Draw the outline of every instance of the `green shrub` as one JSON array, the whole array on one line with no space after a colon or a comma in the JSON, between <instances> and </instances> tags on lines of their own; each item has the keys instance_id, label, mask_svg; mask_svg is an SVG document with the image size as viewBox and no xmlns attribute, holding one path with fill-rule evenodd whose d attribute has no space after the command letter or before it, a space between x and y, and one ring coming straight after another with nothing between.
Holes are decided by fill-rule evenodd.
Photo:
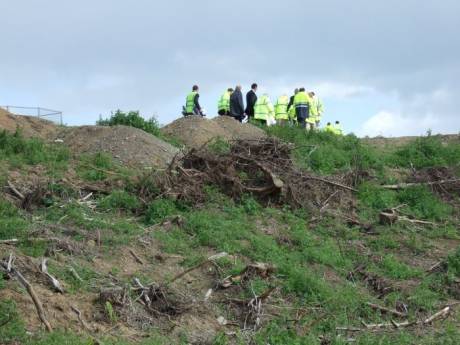
<instances>
[{"instance_id":1,"label":"green shrub","mask_svg":"<svg viewBox=\"0 0 460 345\"><path fill-rule=\"evenodd\" d=\"M132 211L140 207L140 203L137 197L125 191L121 190L116 190L107 196L102 199L99 203L99 207L105 210L109 210L114 211L118 210L127 211Z\"/></svg>"},{"instance_id":2,"label":"green shrub","mask_svg":"<svg viewBox=\"0 0 460 345\"><path fill-rule=\"evenodd\" d=\"M436 166L452 166L457 165L460 161L460 144L443 144L441 137L428 135L428 136L419 138L396 150L389 158L388 164L401 167L411 167L412 164L415 168L433 167Z\"/></svg>"},{"instance_id":3,"label":"green shrub","mask_svg":"<svg viewBox=\"0 0 460 345\"><path fill-rule=\"evenodd\" d=\"M396 197L399 204L407 204L410 208L410 213L417 218L426 219L430 219L440 221L449 216L452 210L450 206L441 201L425 186L416 186L414 187L408 188L398 192Z\"/></svg>"},{"instance_id":4,"label":"green shrub","mask_svg":"<svg viewBox=\"0 0 460 345\"><path fill-rule=\"evenodd\" d=\"M396 194L394 191L390 191L382 189L370 183L363 183L359 188L358 198L361 204L374 210L380 211L386 208L394 207L396 202Z\"/></svg>"},{"instance_id":5,"label":"green shrub","mask_svg":"<svg viewBox=\"0 0 460 345\"><path fill-rule=\"evenodd\" d=\"M169 199L159 199L155 200L149 204L145 214L145 220L146 224L151 225L159 223L163 221L168 217L177 214L178 210L176 204L173 200Z\"/></svg>"},{"instance_id":6,"label":"green shrub","mask_svg":"<svg viewBox=\"0 0 460 345\"><path fill-rule=\"evenodd\" d=\"M456 277L460 277L460 246L459 246L456 251L449 255L447 259L448 269L448 273Z\"/></svg>"},{"instance_id":7,"label":"green shrub","mask_svg":"<svg viewBox=\"0 0 460 345\"><path fill-rule=\"evenodd\" d=\"M97 125L106 126L124 125L133 127L144 130L146 132L159 137L161 136L160 126L156 118L152 117L146 120L140 115L139 111L129 111L128 113L118 110L114 114L113 112L109 119L102 119L97 121Z\"/></svg>"},{"instance_id":8,"label":"green shrub","mask_svg":"<svg viewBox=\"0 0 460 345\"><path fill-rule=\"evenodd\" d=\"M295 127L289 127L274 126L265 128L269 135L278 137L285 141L295 144L294 157L296 161L301 167L310 169L323 174L329 174L334 173L340 170L352 169L363 170L374 169L381 170L383 166L376 153L370 146L362 144L359 138L353 135L341 136L334 135L326 132L313 132Z\"/></svg>"},{"instance_id":9,"label":"green shrub","mask_svg":"<svg viewBox=\"0 0 460 345\"><path fill-rule=\"evenodd\" d=\"M0 343L3 344L13 343L16 341L22 341L25 337L25 330L24 325L19 316L17 312L15 303L11 300L0 300Z\"/></svg>"},{"instance_id":10,"label":"green shrub","mask_svg":"<svg viewBox=\"0 0 460 345\"><path fill-rule=\"evenodd\" d=\"M111 155L101 152L97 153L92 155L83 155L81 158L80 163L78 167L78 172L81 177L86 180L91 181L99 181L104 180L108 178L108 171L114 168L114 164Z\"/></svg>"},{"instance_id":11,"label":"green shrub","mask_svg":"<svg viewBox=\"0 0 460 345\"><path fill-rule=\"evenodd\" d=\"M413 268L397 260L394 256L390 255L386 255L383 260L381 264L382 268L384 271L385 275L391 278L398 279L407 279L421 276L421 271Z\"/></svg>"},{"instance_id":12,"label":"green shrub","mask_svg":"<svg viewBox=\"0 0 460 345\"><path fill-rule=\"evenodd\" d=\"M0 197L0 239L10 239L24 236L28 224L26 220L22 218L18 209L13 205Z\"/></svg>"}]
</instances>

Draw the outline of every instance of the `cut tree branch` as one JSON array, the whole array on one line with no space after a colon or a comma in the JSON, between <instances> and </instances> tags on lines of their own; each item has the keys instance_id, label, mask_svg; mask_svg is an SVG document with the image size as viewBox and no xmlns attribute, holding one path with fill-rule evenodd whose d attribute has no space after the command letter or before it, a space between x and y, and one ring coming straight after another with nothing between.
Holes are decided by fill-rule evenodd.
<instances>
[{"instance_id":1,"label":"cut tree branch","mask_svg":"<svg viewBox=\"0 0 460 345\"><path fill-rule=\"evenodd\" d=\"M391 185L382 185L381 188L386 189L393 190L397 190L409 188L415 186L425 185L428 186L437 185L441 185L451 183L460 182L460 179L451 179L447 180L444 180L427 182L411 183L403 183Z\"/></svg>"},{"instance_id":2,"label":"cut tree branch","mask_svg":"<svg viewBox=\"0 0 460 345\"><path fill-rule=\"evenodd\" d=\"M14 258L12 254L10 254L10 258L9 262L0 261L0 266L8 273L17 278L21 285L23 285L26 290L30 296L35 306L38 315L41 321L45 326L47 332L52 332L52 328L49 322L46 318L42 304L35 291L32 286L18 270L14 268L11 262L13 262Z\"/></svg>"}]
</instances>

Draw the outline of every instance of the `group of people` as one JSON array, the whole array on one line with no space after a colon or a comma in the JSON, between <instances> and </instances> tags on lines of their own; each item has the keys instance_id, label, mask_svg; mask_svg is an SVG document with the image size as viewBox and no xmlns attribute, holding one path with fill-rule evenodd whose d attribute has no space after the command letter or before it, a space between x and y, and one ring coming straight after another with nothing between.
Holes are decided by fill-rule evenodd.
<instances>
[{"instance_id":1,"label":"group of people","mask_svg":"<svg viewBox=\"0 0 460 345\"><path fill-rule=\"evenodd\" d=\"M253 83L251 89L246 95L246 108L244 104L241 84L234 88L227 89L218 100L218 114L222 116L230 116L241 122L246 122L250 118L252 122L257 122L268 126L276 124L281 126L292 125L296 125L310 130L319 129L321 120L324 112L324 107L322 102L313 91L307 92L303 87L296 89L291 97L285 94L282 95L277 99L275 104L272 103L268 94L264 94L258 98L257 93L258 84ZM183 110L183 116L196 115L205 116L203 109L200 105L199 100L199 87L194 85L191 92L186 96L186 104ZM338 135L342 135L343 131L338 120L333 124L328 122L324 130Z\"/></svg>"}]
</instances>

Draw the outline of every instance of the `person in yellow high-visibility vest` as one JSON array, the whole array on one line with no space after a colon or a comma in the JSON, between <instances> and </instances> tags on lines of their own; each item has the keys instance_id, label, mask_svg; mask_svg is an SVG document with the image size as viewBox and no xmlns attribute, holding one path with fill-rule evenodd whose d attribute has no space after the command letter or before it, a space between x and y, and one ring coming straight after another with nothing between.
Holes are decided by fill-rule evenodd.
<instances>
[{"instance_id":1,"label":"person in yellow high-visibility vest","mask_svg":"<svg viewBox=\"0 0 460 345\"><path fill-rule=\"evenodd\" d=\"M298 93L295 95L294 100L294 106L296 110L296 114L297 120L299 124L302 128L306 128L307 126L307 121L310 115L311 102L311 98L309 96L305 91L305 88L300 88Z\"/></svg>"},{"instance_id":2,"label":"person in yellow high-visibility vest","mask_svg":"<svg viewBox=\"0 0 460 345\"><path fill-rule=\"evenodd\" d=\"M335 130L333 125L329 122L328 122L324 129L325 132L335 134Z\"/></svg>"},{"instance_id":3,"label":"person in yellow high-visibility vest","mask_svg":"<svg viewBox=\"0 0 460 345\"><path fill-rule=\"evenodd\" d=\"M274 107L275 109L275 115L276 123L283 126L286 125L289 119L288 110L289 101L289 97L285 94L284 94L278 98L276 102Z\"/></svg>"},{"instance_id":4,"label":"person in yellow high-visibility vest","mask_svg":"<svg viewBox=\"0 0 460 345\"><path fill-rule=\"evenodd\" d=\"M230 115L230 99L232 92L233 94L233 90L234 89L230 88L228 90L223 93L218 102L218 114L221 115Z\"/></svg>"},{"instance_id":5,"label":"person in yellow high-visibility vest","mask_svg":"<svg viewBox=\"0 0 460 345\"><path fill-rule=\"evenodd\" d=\"M343 130L341 125L339 121L336 121L334 127L333 126L334 130L334 133L337 135L343 135Z\"/></svg>"},{"instance_id":6,"label":"person in yellow high-visibility vest","mask_svg":"<svg viewBox=\"0 0 460 345\"><path fill-rule=\"evenodd\" d=\"M275 120L275 113L273 105L268 95L265 94L258 98L254 106L254 119L259 122L268 126L272 125Z\"/></svg>"},{"instance_id":7,"label":"person in yellow high-visibility vest","mask_svg":"<svg viewBox=\"0 0 460 345\"><path fill-rule=\"evenodd\" d=\"M199 87L195 84L192 89L192 92L187 95L186 100L186 104L184 108L183 106L183 115L186 116L195 115L199 115L204 116L204 114L201 107L199 103Z\"/></svg>"},{"instance_id":8,"label":"person in yellow high-visibility vest","mask_svg":"<svg viewBox=\"0 0 460 345\"><path fill-rule=\"evenodd\" d=\"M318 129L320 127L320 123L324 109L322 101L316 96L315 92L311 91L309 95L312 101L312 104L309 118L308 123Z\"/></svg>"}]
</instances>

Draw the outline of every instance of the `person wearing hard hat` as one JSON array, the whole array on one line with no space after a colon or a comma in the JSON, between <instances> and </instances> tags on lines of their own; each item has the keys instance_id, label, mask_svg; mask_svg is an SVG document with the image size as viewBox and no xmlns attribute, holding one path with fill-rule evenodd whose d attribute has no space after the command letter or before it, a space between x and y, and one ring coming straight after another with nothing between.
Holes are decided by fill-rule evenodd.
<instances>
[{"instance_id":1,"label":"person wearing hard hat","mask_svg":"<svg viewBox=\"0 0 460 345\"><path fill-rule=\"evenodd\" d=\"M187 95L186 100L186 104L185 108L183 112L184 116L197 115L205 116L204 115L202 109L199 103L199 87L195 84L192 88L192 92Z\"/></svg>"},{"instance_id":2,"label":"person wearing hard hat","mask_svg":"<svg viewBox=\"0 0 460 345\"><path fill-rule=\"evenodd\" d=\"M336 121L334 127L333 126L334 130L334 133L337 135L343 135L343 130L341 125L339 121Z\"/></svg>"},{"instance_id":3,"label":"person wearing hard hat","mask_svg":"<svg viewBox=\"0 0 460 345\"><path fill-rule=\"evenodd\" d=\"M254 119L259 122L268 126L272 125L275 121L275 113L273 105L268 95L264 94L258 98L254 106Z\"/></svg>"},{"instance_id":4,"label":"person wearing hard hat","mask_svg":"<svg viewBox=\"0 0 460 345\"><path fill-rule=\"evenodd\" d=\"M289 101L289 97L285 94L281 96L277 99L277 100L274 107L275 109L275 115L276 123L283 126L286 125L289 120L288 109Z\"/></svg>"},{"instance_id":5,"label":"person wearing hard hat","mask_svg":"<svg viewBox=\"0 0 460 345\"><path fill-rule=\"evenodd\" d=\"M295 95L294 100L294 106L296 110L296 115L298 123L302 128L306 128L307 126L307 121L310 115L311 101L311 99L307 93L306 94L305 88L300 88L298 93Z\"/></svg>"},{"instance_id":6,"label":"person wearing hard hat","mask_svg":"<svg viewBox=\"0 0 460 345\"><path fill-rule=\"evenodd\" d=\"M230 115L230 99L232 92L233 94L233 90L232 88L228 88L228 90L223 93L218 102L218 114L221 115Z\"/></svg>"}]
</instances>

